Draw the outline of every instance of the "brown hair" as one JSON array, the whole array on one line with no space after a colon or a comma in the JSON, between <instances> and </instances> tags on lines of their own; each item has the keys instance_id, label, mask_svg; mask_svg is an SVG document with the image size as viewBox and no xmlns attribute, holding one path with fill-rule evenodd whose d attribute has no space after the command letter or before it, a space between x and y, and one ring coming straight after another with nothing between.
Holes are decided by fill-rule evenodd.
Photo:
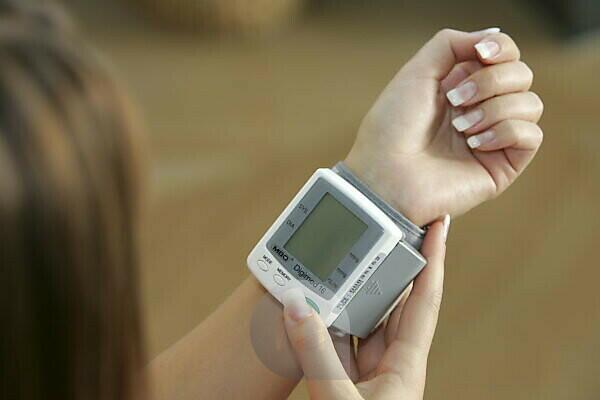
<instances>
[{"instance_id":1,"label":"brown hair","mask_svg":"<svg viewBox=\"0 0 600 400\"><path fill-rule=\"evenodd\" d=\"M130 399L135 392L143 356L138 306L137 253L138 174L139 170L135 120L126 99L91 50L80 41L64 14L54 5L16 0L0 0L0 399Z\"/></svg>"}]
</instances>

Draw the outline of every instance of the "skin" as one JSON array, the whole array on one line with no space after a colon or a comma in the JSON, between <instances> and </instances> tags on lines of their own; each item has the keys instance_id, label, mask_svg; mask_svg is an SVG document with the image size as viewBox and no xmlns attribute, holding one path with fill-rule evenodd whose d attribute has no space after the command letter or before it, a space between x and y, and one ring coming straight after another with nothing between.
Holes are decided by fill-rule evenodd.
<instances>
[{"instance_id":1,"label":"skin","mask_svg":"<svg viewBox=\"0 0 600 400\"><path fill-rule=\"evenodd\" d=\"M438 318L442 298L445 250L445 228L441 222L436 222L429 229L421 251L428 261L427 266L415 281L410 296L405 297L391 315L386 327L382 327L360 344L356 357L352 356L348 359L353 365L345 365L341 360L322 320L308 307L305 316L300 316L299 309L286 305L284 312L285 328L296 355L304 372L311 399L422 399L425 386L427 360ZM353 371L356 375L351 379L347 371Z\"/></svg>"},{"instance_id":2,"label":"skin","mask_svg":"<svg viewBox=\"0 0 600 400\"><path fill-rule=\"evenodd\" d=\"M398 73L384 90L361 124L356 142L345 161L349 168L383 198L417 224L424 225L447 215L457 216L503 192L523 171L534 156L542 141L542 130L536 125L544 108L538 96L530 92L533 76L530 69L520 61L520 50L508 35L496 32L468 33L444 29L434 36ZM207 319L180 341L159 355L149 366L156 399L240 398L265 399L286 398L304 373L311 375L309 360L331 367L324 370L336 379L308 379L311 397L317 399L399 398L406 399L421 399L425 383L426 361L434 331L441 297L444 245L441 224L436 223L430 229L423 252L430 264L415 282L412 293L403 300L386 325L358 345L356 357L349 340L335 340L339 355L334 358L331 341L316 317L298 325L310 328L295 330L286 311L285 327L280 307L251 276ZM290 365L288 373L282 374L280 369L269 367L258 356L254 344L273 339L275 359ZM474 82L478 93L458 107L451 106L446 97L448 91L467 82ZM483 120L462 132L458 132L452 124L453 118L477 109L484 110ZM468 148L466 139L488 129L494 130L495 139L475 149ZM475 44L493 41L499 46L499 54L485 59L476 51ZM271 322L265 331L252 331L252 321L259 313ZM322 348L316 352L309 346L301 346L316 335ZM292 348L286 339L286 327Z\"/></svg>"},{"instance_id":3,"label":"skin","mask_svg":"<svg viewBox=\"0 0 600 400\"><path fill-rule=\"evenodd\" d=\"M424 225L446 214L457 216L480 204L501 194L523 171L534 156L542 141L542 132L537 124L543 111L543 105L538 96L530 92L533 76L531 70L519 60L520 52L514 41L506 34L467 33L443 29L403 67L385 89L362 122L357 139L346 160L347 165L379 194L418 225ZM450 89L468 81L475 82L479 89L476 95L460 107L453 107L445 97ZM450 123L457 115L483 108L485 120L460 134ZM496 131L497 139L475 150L468 148L465 138L489 129ZM491 59L482 59L473 46L482 41L494 41L500 45L500 54Z\"/></svg>"}]
</instances>

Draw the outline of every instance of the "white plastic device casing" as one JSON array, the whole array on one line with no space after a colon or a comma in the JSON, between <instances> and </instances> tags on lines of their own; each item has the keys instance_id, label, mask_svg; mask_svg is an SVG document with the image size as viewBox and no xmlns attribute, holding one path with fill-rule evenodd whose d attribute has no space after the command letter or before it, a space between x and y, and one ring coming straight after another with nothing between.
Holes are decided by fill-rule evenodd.
<instances>
[{"instance_id":1,"label":"white plastic device casing","mask_svg":"<svg viewBox=\"0 0 600 400\"><path fill-rule=\"evenodd\" d=\"M247 259L248 268L271 295L281 302L281 296L284 291L293 287L301 288L309 302L314 302L318 308L319 314L324 322L328 327L333 323L344 308L335 307L347 294L356 293L358 288L351 288L375 260L385 259L403 237L403 233L393 221L364 195L349 183L330 169L323 168L316 171L310 178L268 230L250 253ZM365 212L379 225L383 232L381 236L336 292L331 299L324 299L308 288L284 268L267 248L268 241L285 221L305 195L318 179L323 179L343 193L349 199ZM265 263L268 268L264 271ZM285 285L280 285L283 280ZM280 279L274 276L279 275Z\"/></svg>"}]
</instances>

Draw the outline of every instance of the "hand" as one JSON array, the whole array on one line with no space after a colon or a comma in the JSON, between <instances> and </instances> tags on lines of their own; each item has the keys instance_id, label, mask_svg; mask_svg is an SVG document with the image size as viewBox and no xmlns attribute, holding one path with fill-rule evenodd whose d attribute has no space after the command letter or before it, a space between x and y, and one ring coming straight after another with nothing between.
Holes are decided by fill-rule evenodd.
<instances>
[{"instance_id":1,"label":"hand","mask_svg":"<svg viewBox=\"0 0 600 400\"><path fill-rule=\"evenodd\" d=\"M327 330L321 319L306 303L302 291L289 290L283 297L284 309L284 325L292 347L304 373L311 399L329 400L388 399L398 399L407 400L422 399L425 385L427 360L438 318L443 288L445 245L449 219L445 223L437 222L429 228L421 251L428 261L427 265L414 282L411 294L403 299L389 318L385 327L381 326L373 335L359 343L356 358L353 351L348 369L356 372L356 386L346 373Z\"/></svg>"},{"instance_id":2,"label":"hand","mask_svg":"<svg viewBox=\"0 0 600 400\"><path fill-rule=\"evenodd\" d=\"M529 91L532 84L533 74L526 64L520 61L520 50L511 38L495 29L472 33L468 33L447 29L439 32L402 68L385 89L362 122L357 139L346 160L346 165L377 193L418 225L424 225L445 214L458 215L501 193L518 177L534 156L542 141L542 132L537 124L543 111L543 104L537 95Z\"/></svg>"}]
</instances>

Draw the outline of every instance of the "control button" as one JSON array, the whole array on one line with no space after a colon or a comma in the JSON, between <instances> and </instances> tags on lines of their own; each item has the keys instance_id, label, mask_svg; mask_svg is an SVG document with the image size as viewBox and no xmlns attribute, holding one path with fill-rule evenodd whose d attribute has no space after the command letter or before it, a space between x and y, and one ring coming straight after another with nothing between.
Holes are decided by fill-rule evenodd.
<instances>
[{"instance_id":1,"label":"control button","mask_svg":"<svg viewBox=\"0 0 600 400\"><path fill-rule=\"evenodd\" d=\"M278 274L274 274L273 277L273 279L277 285L281 286L285 286L286 282L286 281L282 276Z\"/></svg>"},{"instance_id":2,"label":"control button","mask_svg":"<svg viewBox=\"0 0 600 400\"><path fill-rule=\"evenodd\" d=\"M260 270L264 271L268 271L270 266L266 262L262 260L258 260L257 263L258 266Z\"/></svg>"},{"instance_id":3,"label":"control button","mask_svg":"<svg viewBox=\"0 0 600 400\"><path fill-rule=\"evenodd\" d=\"M317 304L311 299L307 297L306 298L306 302L319 314L320 314L320 310Z\"/></svg>"}]
</instances>

